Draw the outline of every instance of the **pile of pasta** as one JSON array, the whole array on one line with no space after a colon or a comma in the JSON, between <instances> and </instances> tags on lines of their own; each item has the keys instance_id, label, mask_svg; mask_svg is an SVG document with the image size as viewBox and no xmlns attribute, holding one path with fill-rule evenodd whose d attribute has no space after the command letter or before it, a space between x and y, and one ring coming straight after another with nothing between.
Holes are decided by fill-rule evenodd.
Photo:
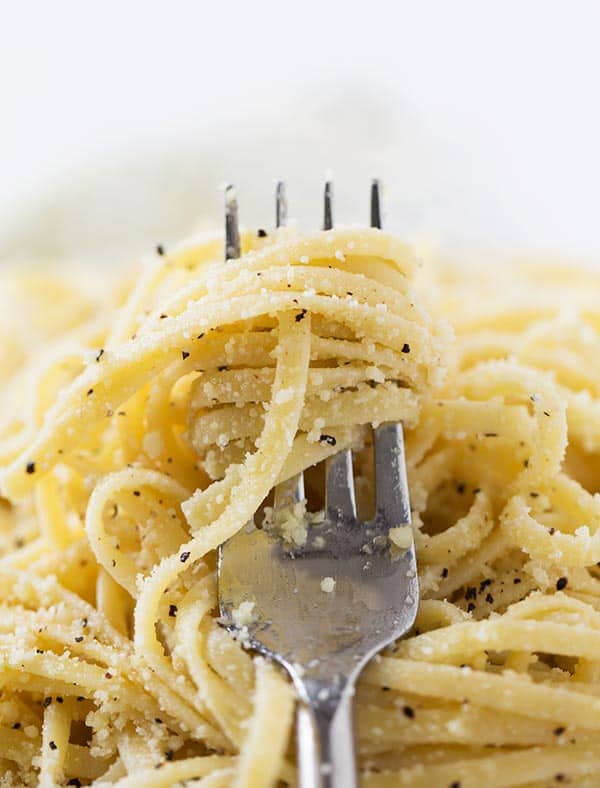
<instances>
[{"instance_id":1,"label":"pile of pasta","mask_svg":"<svg viewBox=\"0 0 600 788\"><path fill-rule=\"evenodd\" d=\"M371 424L403 421L422 599L414 630L369 665L359 683L355 708L362 785L377 788L401 785L427 787L594 785L600 764L600 375L596 361L600 349L599 276L555 266L517 266L477 270L431 263L419 268L407 247L380 230L336 230L307 235L285 230L244 234L242 258L223 263L223 239L209 236L124 271L4 272L0 285L2 498L0 502L0 776L5 786L38 785L263 787L296 784L293 690L278 669L247 651L218 624L215 569L216 549L258 513L276 483L306 469L310 507L319 506L319 463L342 448L354 448L361 506L373 498Z\"/></svg>"}]
</instances>

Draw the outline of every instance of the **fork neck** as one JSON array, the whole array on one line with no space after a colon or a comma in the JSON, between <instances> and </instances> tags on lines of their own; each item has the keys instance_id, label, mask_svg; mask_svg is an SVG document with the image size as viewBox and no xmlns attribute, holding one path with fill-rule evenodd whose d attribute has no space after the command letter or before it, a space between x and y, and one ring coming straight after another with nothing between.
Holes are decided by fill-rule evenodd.
<instances>
[{"instance_id":1,"label":"fork neck","mask_svg":"<svg viewBox=\"0 0 600 788\"><path fill-rule=\"evenodd\" d=\"M302 681L297 718L297 726L299 781L300 788L357 788L357 777L354 729L352 709L353 684L345 680L329 681L317 679L307 679Z\"/></svg>"}]
</instances>

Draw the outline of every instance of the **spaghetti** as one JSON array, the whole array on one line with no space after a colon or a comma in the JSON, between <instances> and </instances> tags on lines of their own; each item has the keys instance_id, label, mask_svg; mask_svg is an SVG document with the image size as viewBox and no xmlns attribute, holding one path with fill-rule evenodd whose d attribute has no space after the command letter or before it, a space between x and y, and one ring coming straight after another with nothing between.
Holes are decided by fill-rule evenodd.
<instances>
[{"instance_id":1,"label":"spaghetti","mask_svg":"<svg viewBox=\"0 0 600 788\"><path fill-rule=\"evenodd\" d=\"M309 493L318 502L318 462L345 447L355 450L359 504L367 508L372 497L371 423L404 421L422 600L414 631L367 668L357 691L356 713L362 782L368 786L542 786L561 781L592 787L600 762L600 502L600 379L595 361L600 345L600 318L592 298L600 283L594 275L552 268L516 267L494 276L441 265L419 270L407 248L380 230L336 230L305 236L286 228L271 235L244 235L242 258L222 264L222 240L211 237L154 260L112 285L61 274L3 277L0 309L3 495L0 511L0 769L3 785L171 786L176 784L254 788L295 783L292 689L275 668L245 651L216 621L215 550L263 507L274 484L306 469Z\"/></svg>"}]
</instances>

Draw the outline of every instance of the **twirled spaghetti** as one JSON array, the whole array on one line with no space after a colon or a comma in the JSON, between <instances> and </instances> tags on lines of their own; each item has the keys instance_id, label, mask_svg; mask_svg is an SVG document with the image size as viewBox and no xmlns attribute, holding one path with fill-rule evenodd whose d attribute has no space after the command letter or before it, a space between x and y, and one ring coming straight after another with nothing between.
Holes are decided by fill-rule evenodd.
<instances>
[{"instance_id":1,"label":"twirled spaghetti","mask_svg":"<svg viewBox=\"0 0 600 788\"><path fill-rule=\"evenodd\" d=\"M43 280L5 275L0 296L4 303L2 373L4 496L0 513L0 772L4 785L170 786L179 783L254 788L295 782L292 690L276 669L248 653L216 623L215 549L260 510L274 484L348 446L355 449L360 505L367 507L372 494L370 423L404 421L422 600L414 632L369 667L358 688L356 711L362 779L367 786L542 786L557 780L592 786L600 763L600 574L600 378L595 363L600 344L600 320L593 299L596 277L546 268L505 268L499 281L443 265L418 269L408 249L380 230L328 231L305 236L287 228L272 235L244 235L241 260L222 263L222 239L208 238L152 260L144 269L87 288L60 272ZM308 489L318 502L318 474L307 470ZM45 307L53 292L61 308Z\"/></svg>"}]
</instances>

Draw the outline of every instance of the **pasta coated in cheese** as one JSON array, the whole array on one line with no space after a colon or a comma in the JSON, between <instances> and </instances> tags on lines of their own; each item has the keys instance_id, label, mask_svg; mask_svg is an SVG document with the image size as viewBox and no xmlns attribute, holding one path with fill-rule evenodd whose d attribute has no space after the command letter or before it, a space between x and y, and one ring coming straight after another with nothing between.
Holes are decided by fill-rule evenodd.
<instances>
[{"instance_id":1,"label":"pasta coated in cheese","mask_svg":"<svg viewBox=\"0 0 600 788\"><path fill-rule=\"evenodd\" d=\"M263 508L274 485L305 469L310 493L318 501L318 463L343 448L354 448L359 504L368 506L373 486L370 425L388 420L403 421L422 599L414 631L367 668L357 691L356 714L362 785L371 786L540 786L562 781L592 786L600 763L600 463L600 320L594 300L598 277L552 267L513 267L483 274L442 264L417 265L408 248L381 230L336 230L306 235L285 228L270 235L245 234L241 259L222 263L222 239L210 236L127 272L105 273L103 282L66 272L18 277L7 272L0 286L2 407L0 534L0 773L3 785L171 786L177 784L254 788L295 784L292 689L276 668L249 653L217 624L215 549Z\"/></svg>"}]
</instances>

